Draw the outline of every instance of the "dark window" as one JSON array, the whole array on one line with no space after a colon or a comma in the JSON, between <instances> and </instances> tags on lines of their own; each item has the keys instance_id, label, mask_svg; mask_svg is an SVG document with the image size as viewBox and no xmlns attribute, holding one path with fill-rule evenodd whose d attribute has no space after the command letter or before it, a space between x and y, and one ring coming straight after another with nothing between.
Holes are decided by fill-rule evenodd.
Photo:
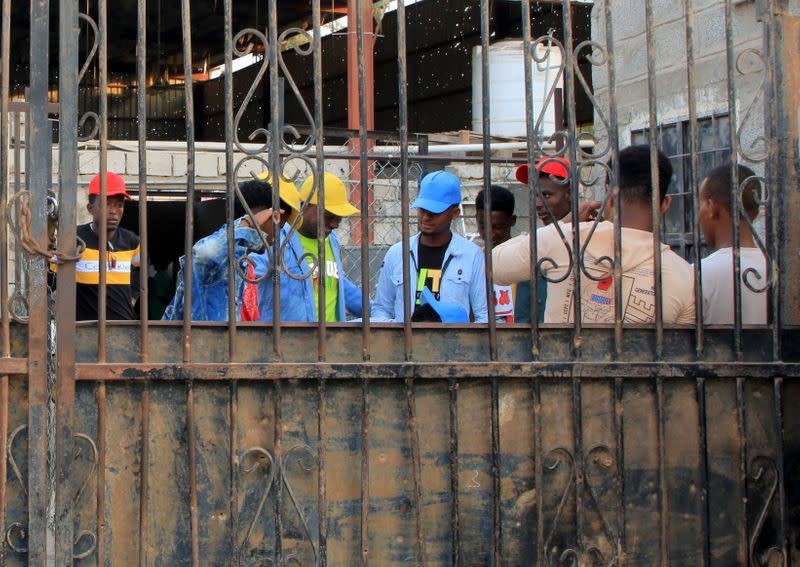
<instances>
[{"instance_id":1,"label":"dark window","mask_svg":"<svg viewBox=\"0 0 800 567\"><path fill-rule=\"evenodd\" d=\"M662 226L662 239L683 257L692 262L693 257L692 244L693 218L693 199L691 183L691 131L689 119L658 126L658 147L671 161L674 172L669 192L672 197L672 203L664 218ZM697 191L703 178L714 168L730 160L730 126L728 115L698 119L698 165L699 169L696 173ZM649 128L632 131L632 144L649 143Z\"/></svg>"}]
</instances>

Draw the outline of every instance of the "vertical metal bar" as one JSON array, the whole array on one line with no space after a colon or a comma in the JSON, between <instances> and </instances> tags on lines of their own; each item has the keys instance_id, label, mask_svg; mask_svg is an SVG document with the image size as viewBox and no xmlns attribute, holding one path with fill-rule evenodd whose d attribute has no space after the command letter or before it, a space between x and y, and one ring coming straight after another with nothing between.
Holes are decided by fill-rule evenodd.
<instances>
[{"instance_id":1,"label":"vertical metal bar","mask_svg":"<svg viewBox=\"0 0 800 567\"><path fill-rule=\"evenodd\" d=\"M318 405L318 460L319 464L318 483L318 503L319 567L327 567L327 536L328 532L327 515L327 478L326 467L327 445L327 386L325 377L321 377L317 382ZM313 40L313 61L316 140L316 155L317 173L315 177L318 181L318 203L322 203L324 209L324 147L323 102L322 55L321 30L321 7L320 0L312 0ZM326 360L327 350L326 318L318 316L318 358L321 362ZM324 285L320 285L322 301L318 304L318 312L324 312ZM318 234L324 233L321 220L322 212L318 216ZM318 250L320 261L324 260L325 246L320 246Z\"/></svg>"},{"instance_id":2,"label":"vertical metal bar","mask_svg":"<svg viewBox=\"0 0 800 567\"><path fill-rule=\"evenodd\" d=\"M535 565L540 566L546 565L547 550L545 548L544 521L544 509L543 498L544 494L543 485L543 454L544 450L542 444L541 391L541 387L539 378L533 378L533 414L534 436L534 461L535 487L537 496L536 501L537 522L536 541L536 561Z\"/></svg>"},{"instance_id":3,"label":"vertical metal bar","mask_svg":"<svg viewBox=\"0 0 800 567\"><path fill-rule=\"evenodd\" d=\"M361 257L362 289L369 290L369 260L368 215L370 206L368 184L368 166L366 155L369 149L367 133L367 103L364 34L364 0L356 0L356 20L359 104L359 158L361 193ZM363 378L362 385L361 480L361 566L366 567L369 561L369 536L368 525L370 492L369 487L369 381ZM364 293L362 299L362 359L367 362L370 357L369 293Z\"/></svg>"},{"instance_id":4,"label":"vertical metal bar","mask_svg":"<svg viewBox=\"0 0 800 567\"><path fill-rule=\"evenodd\" d=\"M279 181L282 174L281 159L281 148L283 137L281 119L281 83L279 77L279 56L278 51L281 47L278 42L277 2L270 2L268 13L268 32L269 48L265 56L269 55L270 107L271 141L270 156L270 163L272 171L272 204L279 203ZM283 263L280 257L280 247L279 238L273 238L273 255L276 272L272 274L273 292L273 351L276 359L280 360L282 350L281 343L281 314L280 280L278 271ZM280 216L278 207L273 207L273 235L278 235ZM320 266L320 270L324 270L324 266ZM320 288L325 286L321 283ZM324 278L319 281L324 282Z\"/></svg>"},{"instance_id":5,"label":"vertical metal bar","mask_svg":"<svg viewBox=\"0 0 800 567\"><path fill-rule=\"evenodd\" d=\"M769 154L766 169L767 187L779 189L770 193L769 204L765 207L766 221L766 231L769 236L769 246L772 263L772 273L767 275L772 283L769 291L772 314L772 348L773 360L779 360L782 352L781 344L782 340L781 292L782 284L780 274L783 273L780 268L781 263L780 220L781 206L778 194L785 195L785 191L780 191L777 178L779 177L781 151L776 145L776 128L780 121L778 108L783 105L783 91L788 89L778 77L778 70L782 70L783 48L778 44L779 32L776 21L776 6L768 0L766 23L764 30L765 38L766 61L773 63L765 65L769 78L767 85L767 115L764 122L765 136L768 141ZM785 249L792 249L787 240L784 244ZM790 186L792 181L788 180L783 182Z\"/></svg>"},{"instance_id":6,"label":"vertical metal bar","mask_svg":"<svg viewBox=\"0 0 800 567\"><path fill-rule=\"evenodd\" d=\"M284 472L283 467L284 463L281 439L282 421L282 402L281 381L277 379L274 383L274 453L277 466L275 479L276 485L274 504L275 508L275 528L276 532L275 547L275 565L284 565L283 546L283 530L282 511Z\"/></svg>"},{"instance_id":7,"label":"vertical metal bar","mask_svg":"<svg viewBox=\"0 0 800 567\"><path fill-rule=\"evenodd\" d=\"M75 350L76 284L74 263L61 265L58 274L59 292L57 296L56 332L58 337L57 360L55 452L56 463L55 502L55 557L58 564L65 565L73 561L73 492L70 481L72 465L74 461ZM59 218L58 235L62 248L76 243L78 158L77 151L78 107L77 101L78 37L78 8L76 0L59 0Z\"/></svg>"},{"instance_id":8,"label":"vertical metal bar","mask_svg":"<svg viewBox=\"0 0 800 567\"><path fill-rule=\"evenodd\" d=\"M47 545L46 541L48 494L47 437L48 406L47 373L49 312L46 285L46 260L37 256L29 261L28 276L33 284L28 291L29 311L28 342L29 360L28 395L29 402L28 429L28 564L45 566ZM30 43L30 111L29 118L30 134L26 139L29 155L35 158L38 167L30 168L25 177L31 192L31 235L41 247L47 243L47 222L45 212L46 195L50 182L48 175L52 141L47 112L49 56L49 0L30 3L30 36L39 39Z\"/></svg>"},{"instance_id":9,"label":"vertical metal bar","mask_svg":"<svg viewBox=\"0 0 800 567\"><path fill-rule=\"evenodd\" d=\"M417 565L427 566L426 540L423 526L424 518L424 501L422 493L422 485L421 460L414 385L414 379L406 379L406 396L409 415L409 431L411 446L413 475L414 477L415 517L416 539L415 543Z\"/></svg>"},{"instance_id":10,"label":"vertical metal bar","mask_svg":"<svg viewBox=\"0 0 800 567\"><path fill-rule=\"evenodd\" d=\"M497 378L492 378L491 385L491 434L492 456L493 498L493 557L492 564L496 566L502 565L503 552L502 541L502 505L500 427L499 414L499 388ZM490 329L494 318L490 316Z\"/></svg>"},{"instance_id":11,"label":"vertical metal bar","mask_svg":"<svg viewBox=\"0 0 800 567\"><path fill-rule=\"evenodd\" d=\"M581 489L585 482L585 464L583 444L582 401L582 386L580 378L573 378L573 425L575 449L575 491L576 538L577 540L576 549L582 550L584 546L584 508L581 495Z\"/></svg>"},{"instance_id":12,"label":"vertical metal bar","mask_svg":"<svg viewBox=\"0 0 800 567\"><path fill-rule=\"evenodd\" d=\"M186 104L185 114L187 145L187 194L185 238L185 276L183 338L183 361L188 362L192 360L191 341L192 311L191 307L192 271L191 266L194 226L193 208L195 200L195 144L192 63L191 16L190 0L182 0L181 6L184 78L184 93ZM196 451L196 441L193 380L189 380L186 387L187 403L186 425L187 429L190 509L192 566L199 567L200 562Z\"/></svg>"},{"instance_id":13,"label":"vertical metal bar","mask_svg":"<svg viewBox=\"0 0 800 567\"><path fill-rule=\"evenodd\" d=\"M227 274L228 331L228 361L234 361L236 356L236 323L237 319L236 306L236 290L235 277L236 273L234 241L234 212L236 195L235 191L234 162L234 153L233 94L232 62L233 64L232 0L224 0L224 70L223 82L224 92L224 109L226 180L226 216L228 273ZM187 257L185 262L191 262L191 257Z\"/></svg>"},{"instance_id":14,"label":"vertical metal bar","mask_svg":"<svg viewBox=\"0 0 800 567\"><path fill-rule=\"evenodd\" d=\"M149 261L147 201L147 169L146 150L147 128L147 76L146 59L147 55L146 40L146 0L137 0L137 98L136 107L138 126L138 157L139 179L138 198L140 253L140 297L139 301L140 315L140 352L142 362L147 362L149 358L149 334L148 330L149 308Z\"/></svg>"},{"instance_id":15,"label":"vertical metal bar","mask_svg":"<svg viewBox=\"0 0 800 567\"><path fill-rule=\"evenodd\" d=\"M747 509L748 493L747 487L748 471L747 430L745 399L745 379L740 377L736 379L736 394L738 437L739 445L739 480L742 484L742 516L741 529L738 535L739 541L737 558L740 565L749 565L751 556L748 533Z\"/></svg>"},{"instance_id":16,"label":"vertical metal bar","mask_svg":"<svg viewBox=\"0 0 800 567\"><path fill-rule=\"evenodd\" d=\"M149 513L148 509L149 487L149 477L150 455L149 451L150 431L150 388L149 381L145 381L142 386L141 411L141 448L139 522L139 567L148 567L148 545Z\"/></svg>"},{"instance_id":17,"label":"vertical metal bar","mask_svg":"<svg viewBox=\"0 0 800 567\"><path fill-rule=\"evenodd\" d=\"M369 443L368 439L369 429L369 385L368 380L362 379L362 420L361 443L361 475L360 479L361 501L360 533L361 543L361 567L367 567L368 563L369 545L368 520L369 514Z\"/></svg>"},{"instance_id":18,"label":"vertical metal bar","mask_svg":"<svg viewBox=\"0 0 800 567\"><path fill-rule=\"evenodd\" d=\"M580 357L582 337L582 310L581 299L580 234L577 228L577 223L573 223L573 277L574 291L573 296L574 306L573 349L576 359ZM566 79L565 86L567 97L568 109L575 109L575 65L573 47L574 39L572 13L570 0L562 0L564 35L564 47L566 58ZM580 170L577 163L578 153L577 126L575 112L571 110L568 114L568 135L569 143L568 147L570 163L571 213L573 219L579 219L579 191L578 178ZM532 296L531 301L536 300Z\"/></svg>"},{"instance_id":19,"label":"vertical metal bar","mask_svg":"<svg viewBox=\"0 0 800 567\"><path fill-rule=\"evenodd\" d=\"M98 383L97 396L98 426L97 433L98 460L96 492L97 490L96 509L97 537L97 551L98 565L105 565L106 550L105 531L106 524L105 513L105 481L106 459L106 386L105 382Z\"/></svg>"},{"instance_id":20,"label":"vertical metal bar","mask_svg":"<svg viewBox=\"0 0 800 567\"><path fill-rule=\"evenodd\" d=\"M483 187L485 195L485 204L483 212L485 228L488 232L482 236L485 243L484 248L487 298L494 298L491 244L491 168L490 79L489 53L490 41L490 4L489 0L482 0L481 5L481 95L483 146ZM494 301L487 299L488 316L489 352L491 361L497 360L497 345L495 311ZM500 547L500 541L494 541L495 560L499 561ZM495 501L500 495L495 494ZM496 449L493 445L493 455ZM495 383L493 389L497 388Z\"/></svg>"},{"instance_id":21,"label":"vertical metal bar","mask_svg":"<svg viewBox=\"0 0 800 567\"><path fill-rule=\"evenodd\" d=\"M361 200L360 205L361 215L360 229L362 289L370 290L369 261L369 213L370 209L369 172L369 165L366 157L370 147L367 134L368 124L364 36L365 32L364 11L364 0L357 0L356 28L357 34L358 78L359 106L359 156ZM371 355L370 348L370 336L369 293L362 293L362 357L363 361L369 361ZM371 11L372 2L370 1L367 10Z\"/></svg>"},{"instance_id":22,"label":"vertical metal bar","mask_svg":"<svg viewBox=\"0 0 800 567\"><path fill-rule=\"evenodd\" d=\"M401 214L402 267L403 279L402 286L403 298L404 360L409 361L413 360L413 341L411 319L410 258L409 168L408 151L408 99L407 38L405 0L398 0L397 9L398 63L398 121L400 150Z\"/></svg>"},{"instance_id":23,"label":"vertical metal bar","mask_svg":"<svg viewBox=\"0 0 800 567\"><path fill-rule=\"evenodd\" d=\"M10 56L11 0L2 0L2 28L0 32L0 104L0 225L0 290L0 345L3 357L11 357L10 340L10 317L8 312L9 262L9 249L8 228L6 217L9 212L7 205L9 194L8 161L10 124L9 120ZM0 536L5 534L5 513L7 466L6 454L7 448L8 426L9 376L0 376ZM5 541L0 546L0 564L5 564ZM20 258L18 252L15 256L15 264L19 266ZM19 141L15 138L14 145L18 152ZM15 161L15 169L19 169L19 162Z\"/></svg>"},{"instance_id":24,"label":"vertical metal bar","mask_svg":"<svg viewBox=\"0 0 800 567\"><path fill-rule=\"evenodd\" d=\"M648 89L649 123L649 136L652 194L651 209L652 207L654 285L656 298L654 313L656 337L655 352L656 360L661 360L663 356L663 324L661 256L661 225L658 153L657 142L657 103L656 82L655 37L653 30L653 0L645 0L645 15L647 50Z\"/></svg>"},{"instance_id":25,"label":"vertical metal bar","mask_svg":"<svg viewBox=\"0 0 800 567\"><path fill-rule=\"evenodd\" d=\"M698 184L699 162L699 141L696 93L697 88L694 46L695 15L694 10L694 0L686 0L685 5L687 73L691 163L690 168L690 189L692 196L692 231L696 318L695 348L697 357L702 357L704 349L703 299L702 288L701 243L699 221L700 195L700 188Z\"/></svg>"},{"instance_id":26,"label":"vertical metal bar","mask_svg":"<svg viewBox=\"0 0 800 567\"><path fill-rule=\"evenodd\" d=\"M314 117L316 130L315 135L316 170L318 204L322 202L323 206L318 206L317 225L319 266L325 266L325 257L326 247L323 239L318 236L324 233L324 173L325 168L324 147L323 101L322 55L321 20L321 0L312 0L313 42L314 107ZM327 322L325 317L318 317L318 360L322 362L326 360L327 354ZM325 305L325 285L319 285L319 294L318 313L324 313ZM320 383L320 388L324 389L324 385ZM320 552L321 557L324 557L324 553Z\"/></svg>"},{"instance_id":27,"label":"vertical metal bar","mask_svg":"<svg viewBox=\"0 0 800 567\"><path fill-rule=\"evenodd\" d=\"M782 399L783 378L776 378L773 382L773 396L774 432L776 447L776 464L778 479L779 523L779 546L784 558L789 556L788 551L786 511L787 513L787 503L785 479L784 442L783 404Z\"/></svg>"},{"instance_id":28,"label":"vertical metal bar","mask_svg":"<svg viewBox=\"0 0 800 567\"><path fill-rule=\"evenodd\" d=\"M615 218L621 218L621 204L619 196L619 142L618 111L616 98L616 62L614 46L613 21L611 11L611 0L604 2L606 42L608 58L608 92L610 131L608 132L610 149L611 167L613 176L611 190L613 196ZM615 355L617 359L621 359L623 355L623 335L624 311L622 300L623 294L622 265L622 226L618 221L614 226L615 239L614 244L614 264L613 268L615 297L614 305L615 315L614 333L615 339ZM624 523L621 536L624 542ZM620 559L624 561L624 552ZM620 430L617 435L622 435Z\"/></svg>"},{"instance_id":29,"label":"vertical metal bar","mask_svg":"<svg viewBox=\"0 0 800 567\"><path fill-rule=\"evenodd\" d=\"M616 478L618 499L617 508L617 521L619 532L619 539L617 551L617 565L621 567L626 563L626 546L625 495L624 470L625 466L624 449L624 383L622 378L616 378L614 388L614 408L616 436L616 458L617 464Z\"/></svg>"},{"instance_id":30,"label":"vertical metal bar","mask_svg":"<svg viewBox=\"0 0 800 567\"><path fill-rule=\"evenodd\" d=\"M449 457L450 475L451 525L451 542L452 546L451 553L451 564L455 567L460 566L460 536L459 513L459 455L458 432L458 384L454 379L450 379L449 384L450 399L449 403L450 425Z\"/></svg>"},{"instance_id":31,"label":"vertical metal bar","mask_svg":"<svg viewBox=\"0 0 800 567\"><path fill-rule=\"evenodd\" d=\"M147 164L146 155L147 121L146 31L147 15L146 0L137 0L137 99L138 135L139 197L140 274L140 318L141 322L140 335L141 362L149 362L149 333L148 328L149 308L148 270L149 262L147 211ZM148 555L148 531L149 521L148 514L149 482L150 396L150 383L146 380L142 385L141 410L141 457L139 503L139 567L146 567Z\"/></svg>"},{"instance_id":32,"label":"vertical metal bar","mask_svg":"<svg viewBox=\"0 0 800 567\"><path fill-rule=\"evenodd\" d=\"M107 98L108 82L108 43L107 4L106 0L98 0L99 69L99 115L100 119L99 132L99 159L100 187L98 201L100 206L99 227L95 227L98 232L99 248L99 279L98 302L98 362L104 363L106 359L107 303L107 257L108 245L107 222L107 162L108 140L108 102Z\"/></svg>"},{"instance_id":33,"label":"vertical metal bar","mask_svg":"<svg viewBox=\"0 0 800 567\"><path fill-rule=\"evenodd\" d=\"M189 0L181 0L182 47L183 51L184 84L186 140L187 162L187 194L185 214L184 253L185 258L184 269L184 317L182 331L182 353L184 362L190 362L192 358L191 346L193 270L192 260L192 253L194 230L195 176L195 146L194 111L192 81L191 9ZM228 171L229 177L232 172Z\"/></svg>"},{"instance_id":34,"label":"vertical metal bar","mask_svg":"<svg viewBox=\"0 0 800 567\"><path fill-rule=\"evenodd\" d=\"M483 184L485 203L483 212L485 231L483 237L485 244L484 248L487 298L494 298L492 261L491 214L491 169L490 76L489 58L490 38L490 1L481 1L481 73L482 83L481 88L483 147ZM497 378L493 377L491 381L491 425L493 512L493 533L492 537L493 551L491 565L498 566L502 564L502 531L500 465L499 404L499 392ZM497 360L497 342L494 300L487 300L488 316L489 352L491 361Z\"/></svg>"},{"instance_id":35,"label":"vertical metal bar","mask_svg":"<svg viewBox=\"0 0 800 567\"><path fill-rule=\"evenodd\" d=\"M319 549L319 567L327 567L327 486L326 481L327 429L326 425L327 415L327 405L326 382L324 378L320 378L318 382L318 452L319 468L318 485Z\"/></svg>"},{"instance_id":36,"label":"vertical metal bar","mask_svg":"<svg viewBox=\"0 0 800 567\"><path fill-rule=\"evenodd\" d=\"M708 463L707 420L706 403L705 378L697 378L697 396L700 438L699 454L700 472L702 485L700 493L701 495L701 533L703 549L703 559L702 563L703 567L707 567L711 562L710 545L711 538L710 529L709 481Z\"/></svg>"},{"instance_id":37,"label":"vertical metal bar","mask_svg":"<svg viewBox=\"0 0 800 567\"><path fill-rule=\"evenodd\" d=\"M666 447L665 443L666 415L664 385L662 377L658 377L656 383L657 442L658 454L658 492L660 539L660 566L669 566L669 549L670 515L668 481L666 473Z\"/></svg>"},{"instance_id":38,"label":"vertical metal bar","mask_svg":"<svg viewBox=\"0 0 800 567\"><path fill-rule=\"evenodd\" d=\"M741 282L740 217L738 174L738 155L739 149L737 141L738 119L736 112L737 104L735 78L736 67L734 46L733 11L731 0L725 0L725 27L727 78L728 110L730 125L730 141L731 155L730 159L731 175L731 206L733 243L734 325L734 351L738 361L742 356L742 312L741 295L742 287Z\"/></svg>"},{"instance_id":39,"label":"vertical metal bar","mask_svg":"<svg viewBox=\"0 0 800 567\"><path fill-rule=\"evenodd\" d=\"M187 381L187 411L186 418L188 453L188 463L189 487L191 526L191 543L192 563L193 567L199 567L200 563L199 534L199 514L197 480L197 461L194 398L193 381Z\"/></svg>"},{"instance_id":40,"label":"vertical metal bar","mask_svg":"<svg viewBox=\"0 0 800 567\"><path fill-rule=\"evenodd\" d=\"M539 281L538 276L538 243L537 224L535 212L536 208L536 198L538 193L539 176L535 169L535 156L540 143L535 127L535 119L533 109L533 51L531 21L531 0L523 0L522 5L523 50L524 70L527 143L528 170L530 255L530 297L531 353L533 360L538 360L540 351L539 334L539 314L537 298Z\"/></svg>"},{"instance_id":41,"label":"vertical metal bar","mask_svg":"<svg viewBox=\"0 0 800 567\"><path fill-rule=\"evenodd\" d=\"M230 490L229 501L231 524L231 531L230 554L234 566L239 567L241 557L238 540L239 524L238 484L239 474L238 431L238 384L236 380L230 380L230 389L229 416L230 421L229 436L230 458ZM230 14L227 9L230 5L230 0L226 1L226 14Z\"/></svg>"}]
</instances>

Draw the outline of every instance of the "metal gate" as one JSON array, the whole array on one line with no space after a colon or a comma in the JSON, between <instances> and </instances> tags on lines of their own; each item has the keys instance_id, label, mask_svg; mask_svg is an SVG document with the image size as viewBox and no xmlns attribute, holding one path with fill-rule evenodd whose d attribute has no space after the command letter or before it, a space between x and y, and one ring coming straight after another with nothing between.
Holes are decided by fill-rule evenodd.
<instances>
[{"instance_id":1,"label":"metal gate","mask_svg":"<svg viewBox=\"0 0 800 567\"><path fill-rule=\"evenodd\" d=\"M799 252L798 144L800 5L792 0L662 3L651 0L594 0L588 40L576 42L573 13L582 2L519 2L526 90L526 155L498 156L492 146L489 50L497 17L490 1L348 2L352 108L359 135L337 151L326 145L323 45L325 0L311 0L306 28L278 25L290 2L259 2L267 23L259 27L234 25L234 2L181 2L187 202L194 203L197 172L192 44L193 14L211 8L219 15L225 184L229 228L240 172L256 167L284 177L291 171L322 172L333 159L348 161L361 214L350 226L360 253L362 289L369 291L375 160L397 164L401 236L408 257L410 195L418 183L408 172L463 164L482 167L482 182L488 189L495 168L562 156L570 158L573 215L587 193L604 198L617 189L616 157L632 137L643 136L653 151L667 146L670 128L682 128L681 174L686 181L684 246L695 266L696 298L701 298L699 196L707 120L723 112L728 121L726 163L752 165L765 189L757 243L769 262L758 289L769 297L768 325L742 325L741 290L755 281L737 273L735 325L665 326L659 308L651 325L609 324L540 325L533 304L532 324L497 325L491 301L489 323L455 326L411 323L408 303L403 323L240 324L229 292L229 323L155 322L147 320L147 273L143 273L141 321L107 322L105 285L100 285L99 322L75 323L75 267L81 142L97 143L100 173L108 170L109 19L124 5L137 4L136 64L138 147L129 181L137 178L143 267L148 265L148 59L148 2L33 0L27 8L30 35L24 179L30 193L21 197L19 131L11 128L11 70L12 1L2 0L0 203L2 261L0 348L0 565L575 565L787 565L800 563L800 475ZM482 156L416 151L409 143L410 90L422 73L407 60L410 11L441 2L439 30L455 12L474 10L482 49ZM370 60L376 41L396 43L396 83L382 77L397 103L396 149L376 149ZM533 103L532 67L549 50L558 50L566 111L563 127L544 139ZM99 108L81 117L77 98L84 71L96 64ZM28 284L24 297L9 305L11 262L24 257ZM234 80L233 61L257 52L254 82L242 90ZM538 36L533 32L542 7L561 10L562 31ZM587 278L578 234L567 233L563 243L573 254L570 278ZM270 105L267 124L248 124L248 105L259 88ZM283 84L306 123L283 126L281 92ZM305 61L310 87L301 90L285 59L291 54ZM48 241L48 190L58 199L57 239ZM538 181L523 188L534 233ZM593 130L581 129L577 117L581 97L591 106ZM49 92L58 92L57 144L48 117ZM194 208L186 208L185 253L192 255ZM59 261L55 301L48 294L48 260ZM100 279L106 277L106 236L100 236ZM655 214L654 247L669 232ZM373 32L375 12L384 17L382 39ZM731 187L734 216L738 216L739 187ZM532 281L545 261L533 253ZM187 269L186 306L191 306L191 269ZM491 252L486 253L487 288L491 290Z\"/></svg>"}]
</instances>

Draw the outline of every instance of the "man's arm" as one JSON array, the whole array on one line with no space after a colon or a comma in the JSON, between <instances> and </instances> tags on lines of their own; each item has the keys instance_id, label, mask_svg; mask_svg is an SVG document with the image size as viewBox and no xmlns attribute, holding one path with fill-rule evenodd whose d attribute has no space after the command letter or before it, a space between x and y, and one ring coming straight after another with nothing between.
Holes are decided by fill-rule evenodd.
<instances>
[{"instance_id":1,"label":"man's arm","mask_svg":"<svg viewBox=\"0 0 800 567\"><path fill-rule=\"evenodd\" d=\"M392 248L387 253L381 268L376 289L375 299L372 305L373 309L371 315L371 319L386 321L392 321L396 320L395 313L395 286L391 279L392 257Z\"/></svg>"},{"instance_id":2,"label":"man's arm","mask_svg":"<svg viewBox=\"0 0 800 567\"><path fill-rule=\"evenodd\" d=\"M224 276L224 269L228 261L227 226L223 225L219 230L197 242L192 249L193 277L206 284L212 283ZM257 230L240 224L240 220L236 220L234 228L234 254L237 259L246 253L247 249L256 250L261 248L263 244Z\"/></svg>"},{"instance_id":3,"label":"man's arm","mask_svg":"<svg viewBox=\"0 0 800 567\"><path fill-rule=\"evenodd\" d=\"M346 311L349 312L357 317L363 317L362 306L363 294L361 288L352 283L350 280L344 277L343 281L344 291L344 298Z\"/></svg>"},{"instance_id":4,"label":"man's arm","mask_svg":"<svg viewBox=\"0 0 800 567\"><path fill-rule=\"evenodd\" d=\"M527 233L513 238L495 247L492 252L494 283L502 285L508 285L522 281L530 280L530 237Z\"/></svg>"},{"instance_id":5,"label":"man's arm","mask_svg":"<svg viewBox=\"0 0 800 567\"><path fill-rule=\"evenodd\" d=\"M486 285L485 264L484 253L476 251L472 266L473 274L470 286L470 306L474 316L476 323L488 323L488 311Z\"/></svg>"}]
</instances>

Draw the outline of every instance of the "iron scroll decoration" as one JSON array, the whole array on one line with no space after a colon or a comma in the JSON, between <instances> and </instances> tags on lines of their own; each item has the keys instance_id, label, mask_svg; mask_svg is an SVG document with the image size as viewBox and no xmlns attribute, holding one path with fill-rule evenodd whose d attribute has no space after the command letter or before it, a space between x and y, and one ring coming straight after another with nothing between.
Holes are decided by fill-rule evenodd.
<instances>
[{"instance_id":1,"label":"iron scroll decoration","mask_svg":"<svg viewBox=\"0 0 800 567\"><path fill-rule=\"evenodd\" d=\"M268 498L276 491L283 490L289 497L289 501L301 524L304 540L313 555L315 565L318 559L318 550L309 526L297 499L288 475L291 466L296 463L300 471L306 474L312 474L314 467L316 450L306 444L299 444L292 447L281 457L274 456L271 452L260 446L251 447L241 453L240 466L245 475L261 472L263 477L260 482L261 490L252 519L249 523L237 551L237 556L242 563L251 564L253 560L275 567L285 567L292 564L302 565L298 551L291 552L282 557L269 557L269 550L249 546L257 525L265 520L264 515Z\"/></svg>"},{"instance_id":2,"label":"iron scroll decoration","mask_svg":"<svg viewBox=\"0 0 800 567\"><path fill-rule=\"evenodd\" d=\"M313 45L309 33L299 28L291 28L283 31L274 44L269 41L266 33L253 28L244 28L233 37L232 55L238 58L252 53L256 46L251 40L242 48L242 39L254 39L263 46L262 60L258 71L234 117L234 144L237 150L246 155L235 164L233 178L238 180L240 171L245 163L256 161L261 169L260 175L253 171L249 172L253 178L274 180L296 183L301 167L296 168L294 176L287 175L287 166L294 161L302 162L307 170L314 171L314 163L304 154L317 142L316 135L317 130L313 117L284 61L281 46L287 43L287 39L293 35L300 35L305 39L306 47L297 42L291 42L293 51L303 56L313 55ZM250 142L261 140L257 147L248 147L240 139L240 123L259 85L265 76L270 64L269 51L278 45L278 60L279 66L309 124L312 134L298 147L286 141L289 135L295 142L301 138L298 131L293 125L282 125L279 133L281 152L289 155L284 159L279 159L279 171L273 172L271 149L273 132L263 127L256 128L246 137ZM312 199L307 199L301 206L298 214L282 235L276 258L265 235L259 230L260 245L258 250L248 249L242 259L234 263L238 275L247 283L256 284L279 272L294 280L310 279L318 268L318 259L313 254L305 253L298 259L298 267L309 266L296 273L285 263L285 252L292 236L300 226L303 214ZM267 266L263 273L254 277L248 276L246 265L258 265L252 255L266 255ZM239 200L253 226L257 226L253 215L239 190L235 187L235 198ZM315 177L312 195L316 194L319 183ZM274 226L279 226L276 220Z\"/></svg>"},{"instance_id":3,"label":"iron scroll decoration","mask_svg":"<svg viewBox=\"0 0 800 567\"><path fill-rule=\"evenodd\" d=\"M91 480L96 475L99 459L98 449L93 439L84 433L76 433L74 437L76 441L75 446L74 460L78 459L83 453L78 442L82 442L89 447L90 466L72 502L73 508L77 508L81 501ZM73 543L73 552L72 559L76 561L90 557L95 551L97 547L97 537L96 532L88 529L77 529ZM17 462L14 452L16 443L23 431L27 430L28 426L24 424L16 428L10 435L8 441L7 455L8 463L15 478L21 489L23 495L27 498L27 484ZM18 554L23 555L29 553L25 541L28 535L25 524L18 521L10 524L3 537L9 549Z\"/></svg>"}]
</instances>

